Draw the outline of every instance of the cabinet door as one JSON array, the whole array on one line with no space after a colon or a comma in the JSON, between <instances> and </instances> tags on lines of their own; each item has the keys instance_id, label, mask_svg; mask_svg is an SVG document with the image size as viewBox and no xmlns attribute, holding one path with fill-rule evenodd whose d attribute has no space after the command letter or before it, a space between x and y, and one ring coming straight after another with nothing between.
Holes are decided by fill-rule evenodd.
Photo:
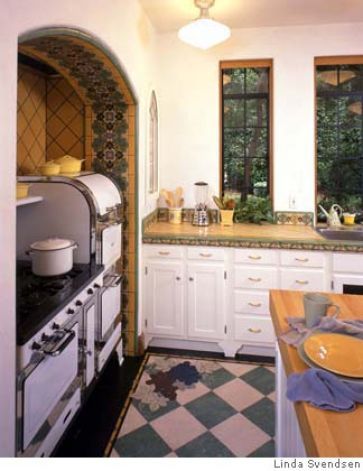
<instances>
[{"instance_id":1,"label":"cabinet door","mask_svg":"<svg viewBox=\"0 0 363 471\"><path fill-rule=\"evenodd\" d=\"M145 293L144 306L145 318L147 321L147 332L155 334L179 335L183 334L184 298L184 294L182 274L182 262L158 262L150 261L145 268Z\"/></svg>"},{"instance_id":2,"label":"cabinet door","mask_svg":"<svg viewBox=\"0 0 363 471\"><path fill-rule=\"evenodd\" d=\"M187 272L188 331L189 337L217 339L224 338L224 327L225 323L224 302L225 283L224 276L224 266L219 266L208 264L189 264Z\"/></svg>"}]
</instances>

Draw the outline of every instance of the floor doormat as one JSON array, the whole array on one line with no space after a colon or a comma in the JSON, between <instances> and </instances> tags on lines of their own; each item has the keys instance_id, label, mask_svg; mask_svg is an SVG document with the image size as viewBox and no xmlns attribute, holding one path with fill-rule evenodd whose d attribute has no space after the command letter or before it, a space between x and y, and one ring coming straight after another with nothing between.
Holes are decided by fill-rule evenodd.
<instances>
[{"instance_id":1,"label":"floor doormat","mask_svg":"<svg viewBox=\"0 0 363 471\"><path fill-rule=\"evenodd\" d=\"M234 361L202 359L169 355L147 354L136 379L132 390L119 419L105 454L112 457L273 457L275 453L274 441L275 419L275 368L271 366Z\"/></svg>"}]
</instances>

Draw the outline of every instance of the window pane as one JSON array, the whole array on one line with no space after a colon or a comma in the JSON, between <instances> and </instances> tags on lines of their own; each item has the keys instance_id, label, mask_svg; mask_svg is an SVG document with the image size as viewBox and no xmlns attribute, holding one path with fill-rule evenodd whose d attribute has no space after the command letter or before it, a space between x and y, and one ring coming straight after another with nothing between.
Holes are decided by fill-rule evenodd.
<instances>
[{"instance_id":1,"label":"window pane","mask_svg":"<svg viewBox=\"0 0 363 471\"><path fill-rule=\"evenodd\" d=\"M256 194L267 197L269 190L269 68L244 67L239 69L226 69L222 71L223 85L223 156L223 177L222 181L223 193L244 198L249 194Z\"/></svg>"},{"instance_id":2,"label":"window pane","mask_svg":"<svg viewBox=\"0 0 363 471\"><path fill-rule=\"evenodd\" d=\"M331 66L317 66L317 73L317 161L318 192L330 203L334 202L339 203L345 210L353 211L353 202L361 201L363 197L363 123L362 119L363 99L363 65L342 65ZM355 210L363 209L361 206Z\"/></svg>"},{"instance_id":3,"label":"window pane","mask_svg":"<svg viewBox=\"0 0 363 471\"><path fill-rule=\"evenodd\" d=\"M246 93L268 93L268 68L246 68Z\"/></svg>"}]
</instances>

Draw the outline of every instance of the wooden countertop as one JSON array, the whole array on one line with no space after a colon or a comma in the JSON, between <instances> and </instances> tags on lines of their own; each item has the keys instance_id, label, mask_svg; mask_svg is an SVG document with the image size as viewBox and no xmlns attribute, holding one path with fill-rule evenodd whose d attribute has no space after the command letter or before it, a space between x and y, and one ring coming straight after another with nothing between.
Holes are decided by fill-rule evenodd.
<instances>
[{"instance_id":1,"label":"wooden countertop","mask_svg":"<svg viewBox=\"0 0 363 471\"><path fill-rule=\"evenodd\" d=\"M358 405L354 412L342 413L321 410L313 407L303 402L294 404L307 454L314 457L363 457L363 405ZM287 329L287 324L285 320L287 316L303 316L302 293L293 291L270 290L270 310L277 337ZM328 293L330 299L341 307L340 318L363 319L363 296L355 295L345 295ZM297 354L296 349L279 340L280 352L287 376L293 373L303 372L307 367Z\"/></svg>"},{"instance_id":2,"label":"wooden countertop","mask_svg":"<svg viewBox=\"0 0 363 471\"><path fill-rule=\"evenodd\" d=\"M233 238L242 239L255 239L307 241L322 241L326 240L310 226L300 225L287 225L265 224L260 225L254 224L234 224L231 226L223 226L220 224L212 224L206 227L198 227L194 226L190 223L174 224L167 222L155 222L148 227L145 232L145 236L176 236L202 238L208 237L215 238L225 238L229 239Z\"/></svg>"}]
</instances>

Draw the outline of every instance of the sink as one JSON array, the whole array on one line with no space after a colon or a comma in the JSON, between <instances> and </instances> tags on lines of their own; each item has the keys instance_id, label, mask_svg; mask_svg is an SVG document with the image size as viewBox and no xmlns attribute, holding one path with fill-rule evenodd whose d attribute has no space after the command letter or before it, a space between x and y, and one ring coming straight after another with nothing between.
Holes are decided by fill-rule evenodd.
<instances>
[{"instance_id":1,"label":"sink","mask_svg":"<svg viewBox=\"0 0 363 471\"><path fill-rule=\"evenodd\" d=\"M316 228L316 231L326 239L332 240L353 241L359 241L363 242L363 226L358 228L351 229L343 228Z\"/></svg>"}]
</instances>

